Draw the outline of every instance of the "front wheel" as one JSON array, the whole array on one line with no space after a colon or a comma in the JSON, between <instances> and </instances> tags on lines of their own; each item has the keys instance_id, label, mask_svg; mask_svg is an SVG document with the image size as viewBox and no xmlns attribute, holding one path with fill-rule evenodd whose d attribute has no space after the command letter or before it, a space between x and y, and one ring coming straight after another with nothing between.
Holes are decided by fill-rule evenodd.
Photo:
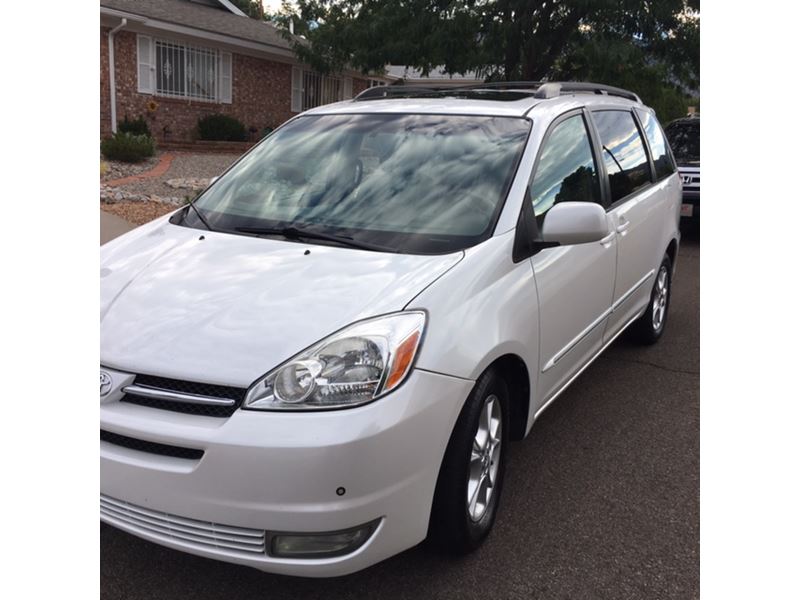
<instances>
[{"instance_id":1,"label":"front wheel","mask_svg":"<svg viewBox=\"0 0 800 600\"><path fill-rule=\"evenodd\" d=\"M650 301L645 312L631 327L631 334L639 342L645 344L654 344L662 335L666 324L671 293L671 281L672 265L669 256L665 255L657 273L651 293Z\"/></svg>"},{"instance_id":2,"label":"front wheel","mask_svg":"<svg viewBox=\"0 0 800 600\"><path fill-rule=\"evenodd\" d=\"M492 528L499 503L505 469L505 460L508 435L509 403L507 385L492 369L480 377L461 411L447 448L437 483L431 516L430 528L431 538L440 548L453 553L462 554L475 550L484 540Z\"/></svg>"}]
</instances>

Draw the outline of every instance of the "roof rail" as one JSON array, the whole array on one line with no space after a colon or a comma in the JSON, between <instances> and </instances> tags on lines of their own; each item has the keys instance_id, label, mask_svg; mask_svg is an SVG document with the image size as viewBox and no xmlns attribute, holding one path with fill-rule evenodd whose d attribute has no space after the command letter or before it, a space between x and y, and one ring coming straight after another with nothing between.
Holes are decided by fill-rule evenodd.
<instances>
[{"instance_id":1,"label":"roof rail","mask_svg":"<svg viewBox=\"0 0 800 600\"><path fill-rule=\"evenodd\" d=\"M538 98L547 99L559 96L562 88L560 83L552 82L554 83L546 83L537 88L536 92L534 93L534 97Z\"/></svg>"},{"instance_id":2,"label":"roof rail","mask_svg":"<svg viewBox=\"0 0 800 600\"><path fill-rule=\"evenodd\" d=\"M590 93L611 95L625 98L641 104L641 98L633 92L617 87L586 82L561 82L561 93L582 92L586 92Z\"/></svg>"},{"instance_id":3,"label":"roof rail","mask_svg":"<svg viewBox=\"0 0 800 600\"><path fill-rule=\"evenodd\" d=\"M392 85L370 87L357 95L353 100L369 100L399 97L412 97L422 95L436 95L441 94L447 88L439 86ZM449 89L454 90L463 88L450 87Z\"/></svg>"},{"instance_id":4,"label":"roof rail","mask_svg":"<svg viewBox=\"0 0 800 600\"><path fill-rule=\"evenodd\" d=\"M519 91L530 90L533 97L544 99L554 98L562 94L579 93L589 93L611 95L625 98L640 103L641 99L634 92L608 85L585 82L503 81L473 84L461 86L431 86L401 85L379 86L368 88L353 98L358 101L391 98L426 96L440 96L457 94L461 92L475 92L484 90L503 91Z\"/></svg>"}]
</instances>

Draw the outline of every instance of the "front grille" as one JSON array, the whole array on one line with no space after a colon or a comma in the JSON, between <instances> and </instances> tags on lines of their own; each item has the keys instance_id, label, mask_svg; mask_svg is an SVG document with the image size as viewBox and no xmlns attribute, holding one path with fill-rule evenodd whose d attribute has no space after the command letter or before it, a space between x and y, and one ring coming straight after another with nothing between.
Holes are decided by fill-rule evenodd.
<instances>
[{"instance_id":1,"label":"front grille","mask_svg":"<svg viewBox=\"0 0 800 600\"><path fill-rule=\"evenodd\" d=\"M188 547L249 556L265 554L265 531L224 525L182 517L142 507L101 494L100 499L100 509L101 519L111 524L141 535L145 537L165 541L173 541Z\"/></svg>"},{"instance_id":2,"label":"front grille","mask_svg":"<svg viewBox=\"0 0 800 600\"><path fill-rule=\"evenodd\" d=\"M128 393L120 401L163 410L203 416L220 417L229 417L237 410L245 396L247 390L243 388L186 381L148 375L137 375L133 384L175 392L218 398L229 398L235 400L235 404L228 406L221 406L174 401L165 399L151 398Z\"/></svg>"},{"instance_id":3,"label":"front grille","mask_svg":"<svg viewBox=\"0 0 800 600\"><path fill-rule=\"evenodd\" d=\"M205 396L231 398L240 401L245 397L246 389L236 387L185 381L150 375L137 375L135 379L135 383L140 385L174 391Z\"/></svg>"},{"instance_id":4,"label":"front grille","mask_svg":"<svg viewBox=\"0 0 800 600\"><path fill-rule=\"evenodd\" d=\"M700 173L694 172L680 171L681 180L684 186L699 187L700 183Z\"/></svg>"},{"instance_id":5,"label":"front grille","mask_svg":"<svg viewBox=\"0 0 800 600\"><path fill-rule=\"evenodd\" d=\"M148 453L185 459L198 460L203 456L204 452L203 450L194 449L146 441L106 431L101 429L100 432L100 439L105 442L130 449Z\"/></svg>"}]
</instances>

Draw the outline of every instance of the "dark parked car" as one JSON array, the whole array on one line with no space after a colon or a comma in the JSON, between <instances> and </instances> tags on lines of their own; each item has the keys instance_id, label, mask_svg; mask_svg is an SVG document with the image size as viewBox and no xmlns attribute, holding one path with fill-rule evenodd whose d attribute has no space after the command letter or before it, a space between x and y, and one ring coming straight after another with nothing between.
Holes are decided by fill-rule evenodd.
<instances>
[{"instance_id":1,"label":"dark parked car","mask_svg":"<svg viewBox=\"0 0 800 600\"><path fill-rule=\"evenodd\" d=\"M700 120L699 116L692 116L673 121L664 129L678 165L679 172L683 182L683 197L681 211L682 219L689 219L695 224L699 224L700 204Z\"/></svg>"}]
</instances>

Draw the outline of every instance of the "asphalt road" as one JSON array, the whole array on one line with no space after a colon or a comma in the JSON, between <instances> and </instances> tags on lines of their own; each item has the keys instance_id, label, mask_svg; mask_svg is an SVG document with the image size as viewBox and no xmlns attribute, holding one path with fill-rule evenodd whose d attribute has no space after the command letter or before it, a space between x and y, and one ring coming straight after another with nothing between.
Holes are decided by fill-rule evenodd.
<instances>
[{"instance_id":1,"label":"asphalt road","mask_svg":"<svg viewBox=\"0 0 800 600\"><path fill-rule=\"evenodd\" d=\"M278 576L172 551L101 524L101 592L103 599L292 599L428 599L595 598L632 599L699 598L699 241L684 234L666 333L657 345L643 349L624 340L617 341L539 418L527 440L511 445L501 508L493 533L477 553L458 559L438 555L423 544L361 572L344 578L319 580Z\"/></svg>"}]
</instances>

